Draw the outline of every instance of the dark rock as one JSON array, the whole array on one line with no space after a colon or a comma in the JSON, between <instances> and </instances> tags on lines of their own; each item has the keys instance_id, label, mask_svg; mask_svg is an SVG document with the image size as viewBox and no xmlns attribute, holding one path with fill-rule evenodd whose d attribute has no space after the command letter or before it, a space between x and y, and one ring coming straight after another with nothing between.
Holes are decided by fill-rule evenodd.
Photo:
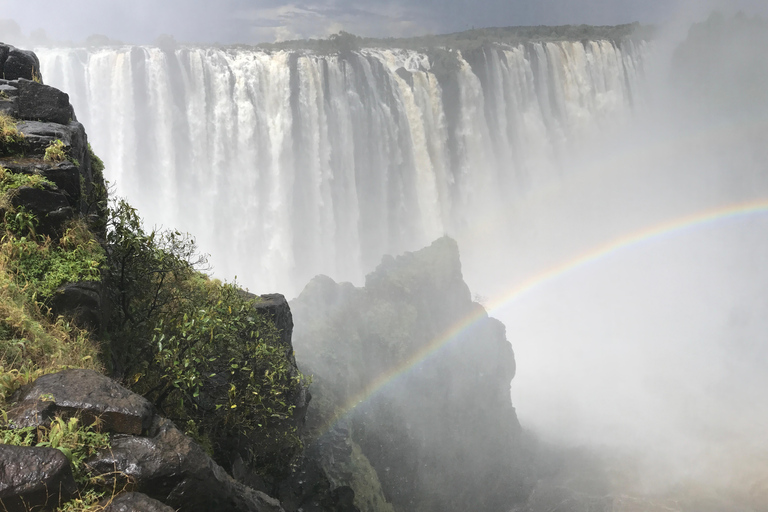
<instances>
[{"instance_id":1,"label":"dark rock","mask_svg":"<svg viewBox=\"0 0 768 512\"><path fill-rule=\"evenodd\" d=\"M23 121L16 124L19 131L23 133L25 137L26 153L43 157L46 148L54 141L60 140L64 143L66 151L70 159L74 159L81 163L85 160L85 155L87 148L87 138L84 128L81 123L74 121L61 124L53 122Z\"/></svg>"},{"instance_id":2,"label":"dark rock","mask_svg":"<svg viewBox=\"0 0 768 512\"><path fill-rule=\"evenodd\" d=\"M249 299L255 299L254 308L259 312L265 314L272 320L279 331L281 336L282 343L291 347L291 339L294 325L292 315L289 304L282 294L267 294L259 296L242 291L242 295Z\"/></svg>"},{"instance_id":3,"label":"dark rock","mask_svg":"<svg viewBox=\"0 0 768 512\"><path fill-rule=\"evenodd\" d=\"M104 188L103 177L94 177L90 169L90 163L86 133L82 125L73 121L66 125L28 121L18 122L17 128L25 135L23 146L19 151L23 156L16 154L0 159L0 164L11 172L25 174L39 174L53 182L65 194L70 206L84 215L89 212L88 197L83 197L83 191L87 195L96 186ZM68 159L61 162L47 162L43 160L46 148L56 140L61 140L64 144Z\"/></svg>"},{"instance_id":4,"label":"dark rock","mask_svg":"<svg viewBox=\"0 0 768 512\"><path fill-rule=\"evenodd\" d=\"M13 194L11 201L12 205L17 208L22 207L36 218L38 223L36 230L38 234L48 235L55 238L62 235L65 223L75 217L74 211L65 195L53 187L47 186L40 188L24 186L17 189Z\"/></svg>"},{"instance_id":5,"label":"dark rock","mask_svg":"<svg viewBox=\"0 0 768 512\"><path fill-rule=\"evenodd\" d=\"M0 53L0 62L2 62L2 78L9 80L13 80L21 78L32 81L36 79L40 81L42 80L39 61L34 52L22 50L16 48L12 46L0 44L3 47Z\"/></svg>"},{"instance_id":6,"label":"dark rock","mask_svg":"<svg viewBox=\"0 0 768 512\"><path fill-rule=\"evenodd\" d=\"M20 447L0 444L0 508L5 512L27 512L44 508L53 508L66 501L75 493L76 487L69 461L61 451L52 448Z\"/></svg>"},{"instance_id":7,"label":"dark rock","mask_svg":"<svg viewBox=\"0 0 768 512\"><path fill-rule=\"evenodd\" d=\"M135 492L129 492L120 494L110 501L101 503L103 508L102 512L174 512L173 508L166 505L141 493Z\"/></svg>"},{"instance_id":8,"label":"dark rock","mask_svg":"<svg viewBox=\"0 0 768 512\"><path fill-rule=\"evenodd\" d=\"M76 120L73 109L69 101L69 95L53 87L44 85L34 81L19 78L15 85L18 89L18 96L16 100L16 110L18 119L55 123L66 125L72 121Z\"/></svg>"},{"instance_id":9,"label":"dark rock","mask_svg":"<svg viewBox=\"0 0 768 512\"><path fill-rule=\"evenodd\" d=\"M130 437L117 437L113 439L112 448L87 463L96 474L120 474L130 479L137 490L185 512L205 512L209 511L226 512L283 512L279 502L262 493L249 488L233 479L204 452L202 448L181 432L168 419L158 418L151 431L153 436L148 438Z\"/></svg>"},{"instance_id":10,"label":"dark rock","mask_svg":"<svg viewBox=\"0 0 768 512\"><path fill-rule=\"evenodd\" d=\"M352 480L352 475L349 471L352 452L349 436L349 432L344 424L340 424L316 440L308 442L304 452L295 463L295 469L291 476L280 483L278 490L278 496L286 511L291 512L303 511L308 512L338 511L351 512L360 512L354 504L354 491L343 483Z\"/></svg>"},{"instance_id":11,"label":"dark rock","mask_svg":"<svg viewBox=\"0 0 768 512\"><path fill-rule=\"evenodd\" d=\"M407 70L403 67L399 67L395 72L399 76L408 83L411 88L413 88L413 74Z\"/></svg>"},{"instance_id":12,"label":"dark rock","mask_svg":"<svg viewBox=\"0 0 768 512\"><path fill-rule=\"evenodd\" d=\"M462 276L458 245L450 238L441 238L425 249L395 257L385 257L377 269L366 277L365 288L335 283L328 277L315 278L291 305L297 326L293 340L300 366L313 376L313 387L326 400L310 403L306 424L322 432L335 421L336 410L348 411L351 436L375 471L368 474L374 490L380 484L384 498L398 510L419 510L423 512L462 512L468 510L504 512L525 499L529 493L528 476L520 447L521 429L510 400L510 382L515 372L514 356L502 323L488 317L482 306L472 301L470 292ZM323 469L335 485L360 485L333 473L325 463ZM367 399L359 401L360 390L366 390Z\"/></svg>"},{"instance_id":13,"label":"dark rock","mask_svg":"<svg viewBox=\"0 0 768 512\"><path fill-rule=\"evenodd\" d=\"M58 288L50 301L50 307L54 316L65 315L79 325L94 332L98 332L102 325L101 318L102 314L101 305L101 285L97 282L82 282L78 283L68 283Z\"/></svg>"},{"instance_id":14,"label":"dark rock","mask_svg":"<svg viewBox=\"0 0 768 512\"><path fill-rule=\"evenodd\" d=\"M123 434L140 434L149 428L154 414L151 404L144 398L126 389L107 377L92 370L73 369L42 376L33 383L18 390L12 397L12 402L17 402L8 413L9 423L16 427L36 426L47 423L55 416L67 416L79 415L85 424L89 424L99 418L101 431Z\"/></svg>"}]
</instances>

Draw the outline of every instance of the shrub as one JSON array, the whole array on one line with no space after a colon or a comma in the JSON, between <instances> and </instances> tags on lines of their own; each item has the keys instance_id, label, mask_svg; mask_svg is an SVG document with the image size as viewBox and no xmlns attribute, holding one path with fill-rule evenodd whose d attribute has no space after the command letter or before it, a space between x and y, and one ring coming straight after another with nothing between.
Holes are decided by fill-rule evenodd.
<instances>
[{"instance_id":1,"label":"shrub","mask_svg":"<svg viewBox=\"0 0 768 512\"><path fill-rule=\"evenodd\" d=\"M60 162L66 160L68 157L66 151L66 147L63 141L57 139L52 141L45 150L44 161L49 162Z\"/></svg>"},{"instance_id":2,"label":"shrub","mask_svg":"<svg viewBox=\"0 0 768 512\"><path fill-rule=\"evenodd\" d=\"M259 436L259 447L252 455L260 470L270 473L286 467L300 444L291 423L294 395L300 391L302 376L294 371L287 348L281 344L279 334L272 321L256 311L252 302L234 285L211 280L201 270L207 261L197 251L193 239L177 231L145 231L135 210L124 201L116 201L111 208L107 235L109 262L107 266L108 285L114 306L109 336L111 356L115 371L136 391L148 398L167 416L213 448L214 457L221 460L229 450L241 448L240 439L254 435Z\"/></svg>"},{"instance_id":3,"label":"shrub","mask_svg":"<svg viewBox=\"0 0 768 512\"><path fill-rule=\"evenodd\" d=\"M13 153L17 151L18 147L24 140L24 135L17 129L17 121L6 113L4 112L0 112L0 153L7 154Z\"/></svg>"}]
</instances>

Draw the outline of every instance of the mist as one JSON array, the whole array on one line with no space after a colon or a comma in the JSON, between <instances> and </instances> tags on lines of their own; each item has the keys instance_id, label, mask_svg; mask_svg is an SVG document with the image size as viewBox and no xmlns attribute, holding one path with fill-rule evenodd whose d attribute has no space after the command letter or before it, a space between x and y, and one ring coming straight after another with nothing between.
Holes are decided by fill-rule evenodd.
<instances>
[{"instance_id":1,"label":"mist","mask_svg":"<svg viewBox=\"0 0 768 512\"><path fill-rule=\"evenodd\" d=\"M592 446L610 454L623 453L640 467L641 488L657 491L684 482L737 487L758 494L768 472L768 405L763 396L768 383L767 361L768 253L766 198L768 194L768 153L764 142L768 133L768 68L764 52L768 34L766 23L741 16L734 20L715 15L693 29L681 47L678 34L668 32L655 41L643 107L631 123L615 133L602 133L564 163L563 177L521 199L509 230L510 235L493 264L466 270L470 287L487 295L486 304L506 325L520 365L511 393L523 424L547 439L569 446ZM524 287L533 277L536 287Z\"/></svg>"}]
</instances>

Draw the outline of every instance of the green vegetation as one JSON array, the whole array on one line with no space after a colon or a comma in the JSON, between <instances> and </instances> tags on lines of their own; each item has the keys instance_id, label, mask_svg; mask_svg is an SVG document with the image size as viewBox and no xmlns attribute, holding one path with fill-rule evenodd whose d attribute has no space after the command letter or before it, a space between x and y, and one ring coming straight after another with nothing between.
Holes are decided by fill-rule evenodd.
<instances>
[{"instance_id":1,"label":"green vegetation","mask_svg":"<svg viewBox=\"0 0 768 512\"><path fill-rule=\"evenodd\" d=\"M24 140L24 135L17 129L17 121L5 112L0 112L0 154L11 154L17 151L18 147Z\"/></svg>"},{"instance_id":2,"label":"green vegetation","mask_svg":"<svg viewBox=\"0 0 768 512\"><path fill-rule=\"evenodd\" d=\"M103 499L113 494L114 490L106 485L106 480L90 475L84 462L100 450L109 447L109 435L98 431L98 424L82 425L78 418L73 417L66 420L57 416L48 427L32 427L10 430L0 430L0 444L34 447L45 447L57 449L63 453L70 462L75 480L78 486L78 496L60 508L61 512L70 512L92 510L101 510L95 506Z\"/></svg>"},{"instance_id":3,"label":"green vegetation","mask_svg":"<svg viewBox=\"0 0 768 512\"><path fill-rule=\"evenodd\" d=\"M243 449L238 445L240 437L254 435L259 439L251 451L253 465L267 474L284 469L301 444L290 421L294 407L292 400L300 390L302 376L292 371L289 356L272 321L255 311L252 303L235 285L212 280L198 270L205 265L205 258L198 255L193 239L176 231L145 231L136 211L124 201L115 201L106 235L109 246L108 285L114 306L110 326L110 350L115 372L124 377L134 390L144 395L166 415L211 448L215 457L233 449Z\"/></svg>"},{"instance_id":4,"label":"green vegetation","mask_svg":"<svg viewBox=\"0 0 768 512\"><path fill-rule=\"evenodd\" d=\"M45 150L44 159L45 162L60 162L66 160L68 157L66 152L65 145L61 140L58 139L51 142Z\"/></svg>"},{"instance_id":5,"label":"green vegetation","mask_svg":"<svg viewBox=\"0 0 768 512\"><path fill-rule=\"evenodd\" d=\"M65 319L51 319L46 313L45 301L64 283L86 280L98 280L100 276L99 267L104 259L104 252L82 222L73 222L58 242L35 234L36 218L22 208L15 209L10 206L10 198L20 186L42 187L51 183L38 175L14 174L0 167L0 206L5 213L0 242L0 410L9 395L19 387L44 374L67 368L87 368L100 369L96 346L85 332L68 323Z\"/></svg>"}]
</instances>

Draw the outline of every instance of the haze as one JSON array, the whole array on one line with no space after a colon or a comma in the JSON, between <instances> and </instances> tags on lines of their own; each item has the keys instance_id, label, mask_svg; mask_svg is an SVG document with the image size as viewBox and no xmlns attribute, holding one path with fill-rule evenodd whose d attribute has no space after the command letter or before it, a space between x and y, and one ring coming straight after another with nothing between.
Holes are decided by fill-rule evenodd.
<instances>
[{"instance_id":1,"label":"haze","mask_svg":"<svg viewBox=\"0 0 768 512\"><path fill-rule=\"evenodd\" d=\"M449 32L493 26L550 25L575 24L609 25L635 22L661 24L674 20L682 13L693 19L704 17L715 7L728 12L739 10L755 13L768 13L768 7L763 0L671 0L482 0L470 2L463 0L323 0L288 2L281 0L223 0L214 2L175 0L137 0L129 3L99 0L71 0L65 3L49 0L31 0L27 1L1 0L0 7L1 17L18 21L23 34L29 35L35 31L38 38L62 41L82 41L91 34L102 34L112 39L135 44L152 43L159 35L168 34L183 42L235 44L251 44L281 40L329 36L342 30L367 37L396 37Z\"/></svg>"}]
</instances>

